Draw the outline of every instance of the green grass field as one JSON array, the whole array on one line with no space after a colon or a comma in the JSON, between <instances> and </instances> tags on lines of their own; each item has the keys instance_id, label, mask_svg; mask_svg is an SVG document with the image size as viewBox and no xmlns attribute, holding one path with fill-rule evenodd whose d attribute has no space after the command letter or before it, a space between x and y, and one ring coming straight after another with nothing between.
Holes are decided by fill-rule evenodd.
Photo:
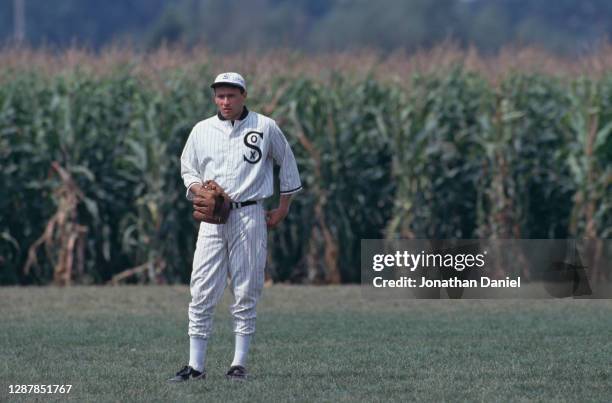
<instances>
[{"instance_id":1,"label":"green grass field","mask_svg":"<svg viewBox=\"0 0 612 403\"><path fill-rule=\"evenodd\" d=\"M425 300L372 301L362 298L359 287L298 287L276 286L266 289L258 310L258 330L249 359L250 381L236 384L223 378L233 352L228 292L217 310L214 335L209 344L207 367L209 378L202 382L169 385L164 381L188 361L187 315L188 287L0 288L0 401L22 401L27 400L204 402L209 401L369 401L396 400L445 401L612 401L612 300L533 300L529 301ZM9 395L9 384L73 384L70 395Z\"/></svg>"}]
</instances>

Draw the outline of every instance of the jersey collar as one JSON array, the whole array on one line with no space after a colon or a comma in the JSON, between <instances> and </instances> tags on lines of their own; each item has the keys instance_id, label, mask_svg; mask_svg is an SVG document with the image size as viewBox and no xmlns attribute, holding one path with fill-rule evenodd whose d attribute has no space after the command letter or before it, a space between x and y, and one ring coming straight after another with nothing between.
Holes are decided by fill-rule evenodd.
<instances>
[{"instance_id":1,"label":"jersey collar","mask_svg":"<svg viewBox=\"0 0 612 403\"><path fill-rule=\"evenodd\" d=\"M246 106L245 107L244 105L243 110L240 116L237 120L244 120L247 116L249 112ZM217 112L217 116L219 120L224 121L228 120L227 119L223 117L221 113L219 112ZM233 124L233 121L232 122Z\"/></svg>"}]
</instances>

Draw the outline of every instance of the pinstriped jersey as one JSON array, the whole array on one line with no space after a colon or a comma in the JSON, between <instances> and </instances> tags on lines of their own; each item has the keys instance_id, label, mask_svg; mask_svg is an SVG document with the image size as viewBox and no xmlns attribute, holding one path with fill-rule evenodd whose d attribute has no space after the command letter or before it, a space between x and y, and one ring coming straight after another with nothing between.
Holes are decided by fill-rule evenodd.
<instances>
[{"instance_id":1,"label":"pinstriped jersey","mask_svg":"<svg viewBox=\"0 0 612 403\"><path fill-rule=\"evenodd\" d=\"M187 198L191 199L190 187L194 184L213 179L223 188L233 201L239 202L264 199L273 195L273 161L280 165L280 194L292 194L302 189L298 170L294 155L284 135L274 120L263 115L245 109L241 120L230 121L222 119L219 114L197 123L193 128L187 140L181 156L181 175L187 190Z\"/></svg>"}]
</instances>

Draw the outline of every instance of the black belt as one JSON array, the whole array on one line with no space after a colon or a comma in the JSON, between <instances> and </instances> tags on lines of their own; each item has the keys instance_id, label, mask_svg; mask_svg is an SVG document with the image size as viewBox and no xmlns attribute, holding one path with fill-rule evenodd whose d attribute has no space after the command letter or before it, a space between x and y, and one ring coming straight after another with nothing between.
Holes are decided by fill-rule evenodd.
<instances>
[{"instance_id":1,"label":"black belt","mask_svg":"<svg viewBox=\"0 0 612 403\"><path fill-rule=\"evenodd\" d=\"M230 202L231 209L236 209L247 206L252 205L257 203L257 201L251 200L252 201L238 202Z\"/></svg>"}]
</instances>

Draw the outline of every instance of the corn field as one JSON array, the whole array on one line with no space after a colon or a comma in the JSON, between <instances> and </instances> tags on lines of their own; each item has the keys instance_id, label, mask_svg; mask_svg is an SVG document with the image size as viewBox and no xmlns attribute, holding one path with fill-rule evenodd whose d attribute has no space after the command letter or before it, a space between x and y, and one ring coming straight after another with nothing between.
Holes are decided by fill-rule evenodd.
<instances>
[{"instance_id":1,"label":"corn field","mask_svg":"<svg viewBox=\"0 0 612 403\"><path fill-rule=\"evenodd\" d=\"M276 119L294 149L305 190L295 196L289 215L281 227L269 233L269 277L274 281L320 283L359 282L361 238L610 238L612 227L612 74L557 74L532 70L510 69L495 75L454 61L438 71L416 68L396 71L393 79L384 78L388 71L345 72L332 66L321 75L274 67L276 74L266 74L261 67L246 69L245 76L251 86L247 106ZM183 68L174 66L159 69L153 74L142 74L143 64L116 63L97 72L93 63L52 70L40 62L30 69L6 62L0 70L0 284L30 284L175 283L188 281L197 230L180 176L179 156L193 124L215 112L209 84L218 71L231 69L204 61Z\"/></svg>"}]
</instances>

